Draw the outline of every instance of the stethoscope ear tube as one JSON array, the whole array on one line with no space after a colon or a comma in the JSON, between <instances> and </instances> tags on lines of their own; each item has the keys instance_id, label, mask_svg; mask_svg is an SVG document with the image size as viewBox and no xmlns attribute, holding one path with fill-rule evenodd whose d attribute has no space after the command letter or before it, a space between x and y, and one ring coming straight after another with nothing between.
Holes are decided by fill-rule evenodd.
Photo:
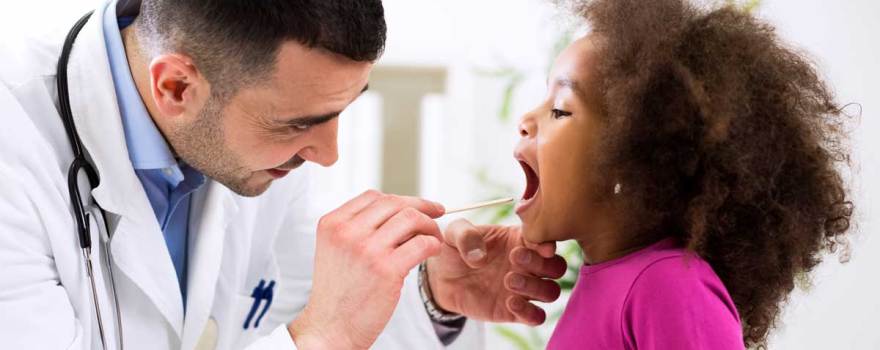
<instances>
[{"instance_id":1,"label":"stethoscope ear tube","mask_svg":"<svg viewBox=\"0 0 880 350\"><path fill-rule=\"evenodd\" d=\"M92 14L94 12L90 11L77 21L66 36L62 51L58 61L57 69L56 82L58 93L60 112L68 138L71 144L75 157L80 158L83 154L81 143L75 129L69 96L67 71L69 58L75 39Z\"/></svg>"},{"instance_id":2,"label":"stethoscope ear tube","mask_svg":"<svg viewBox=\"0 0 880 350\"><path fill-rule=\"evenodd\" d=\"M56 81L58 92L60 115L74 155L74 159L68 170L68 187L77 226L77 232L81 248L91 248L89 221L86 215L79 189L79 171L85 169L90 185L94 187L97 180L97 175L85 158L82 145L75 128L69 95L67 70L69 58L76 37L92 14L90 11L76 22L67 35L58 61Z\"/></svg>"}]
</instances>

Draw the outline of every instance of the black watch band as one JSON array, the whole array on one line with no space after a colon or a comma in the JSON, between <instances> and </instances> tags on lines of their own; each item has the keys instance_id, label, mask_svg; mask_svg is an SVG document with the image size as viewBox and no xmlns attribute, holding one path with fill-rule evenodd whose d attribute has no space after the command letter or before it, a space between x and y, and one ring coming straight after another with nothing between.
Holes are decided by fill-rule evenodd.
<instances>
[{"instance_id":1,"label":"black watch band","mask_svg":"<svg viewBox=\"0 0 880 350\"><path fill-rule=\"evenodd\" d=\"M462 323L467 318L463 315L449 312L441 308L435 304L427 277L427 262L423 262L419 267L419 276L418 281L420 293L425 309L432 321L434 322L452 326L459 323Z\"/></svg>"}]
</instances>

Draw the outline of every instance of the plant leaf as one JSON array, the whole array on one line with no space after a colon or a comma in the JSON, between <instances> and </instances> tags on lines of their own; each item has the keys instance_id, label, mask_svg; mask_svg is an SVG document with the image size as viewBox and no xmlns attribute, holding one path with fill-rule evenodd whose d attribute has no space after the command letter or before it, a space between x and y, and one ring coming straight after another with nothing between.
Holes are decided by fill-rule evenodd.
<instances>
[{"instance_id":1,"label":"plant leaf","mask_svg":"<svg viewBox=\"0 0 880 350\"><path fill-rule=\"evenodd\" d=\"M533 349L528 340L523 336L519 334L511 328L504 326L496 326L495 331L501 336L507 340L514 345L517 349L522 350L531 350Z\"/></svg>"},{"instance_id":2,"label":"plant leaf","mask_svg":"<svg viewBox=\"0 0 880 350\"><path fill-rule=\"evenodd\" d=\"M530 328L529 333L532 345L538 348L545 348L546 346L546 341L542 335L538 332L536 328Z\"/></svg>"},{"instance_id":3,"label":"plant leaf","mask_svg":"<svg viewBox=\"0 0 880 350\"><path fill-rule=\"evenodd\" d=\"M524 78L522 74L517 72L510 77L503 91L502 96L502 103L498 115L500 120L505 122L509 120L512 113L513 98L517 87L520 85Z\"/></svg>"}]
</instances>

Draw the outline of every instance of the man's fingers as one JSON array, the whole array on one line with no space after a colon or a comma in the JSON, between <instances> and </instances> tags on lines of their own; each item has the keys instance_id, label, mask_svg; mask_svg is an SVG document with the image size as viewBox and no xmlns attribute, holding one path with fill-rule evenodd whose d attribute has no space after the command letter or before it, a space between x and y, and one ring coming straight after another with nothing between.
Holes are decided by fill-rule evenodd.
<instances>
[{"instance_id":1,"label":"man's fingers","mask_svg":"<svg viewBox=\"0 0 880 350\"><path fill-rule=\"evenodd\" d=\"M512 292L521 296L527 299L545 302L552 302L559 298L561 291L560 286L555 282L551 280L542 279L513 272L509 272L504 279L504 284L506 288Z\"/></svg>"},{"instance_id":2,"label":"man's fingers","mask_svg":"<svg viewBox=\"0 0 880 350\"><path fill-rule=\"evenodd\" d=\"M352 217L371 204L376 200L385 195L380 192L375 190L369 190L348 201L341 206L326 215L329 216L336 216L348 218Z\"/></svg>"},{"instance_id":3,"label":"man's fingers","mask_svg":"<svg viewBox=\"0 0 880 350\"><path fill-rule=\"evenodd\" d=\"M483 229L475 226L466 220L462 219L458 219L448 225L444 234L444 239L446 243L456 248L464 261L470 268L480 268L486 264L487 251L485 242Z\"/></svg>"},{"instance_id":4,"label":"man's fingers","mask_svg":"<svg viewBox=\"0 0 880 350\"><path fill-rule=\"evenodd\" d=\"M532 326L536 326L541 324L546 320L546 315L544 311L536 306L528 302L520 296L510 296L506 301L506 306L509 312L511 312L515 317L517 322L526 324Z\"/></svg>"},{"instance_id":5,"label":"man's fingers","mask_svg":"<svg viewBox=\"0 0 880 350\"><path fill-rule=\"evenodd\" d=\"M413 237L395 249L391 254L389 263L395 268L401 277L405 277L407 273L416 266L430 257L440 253L440 249L442 244L438 237L425 235L418 235Z\"/></svg>"},{"instance_id":6,"label":"man's fingers","mask_svg":"<svg viewBox=\"0 0 880 350\"><path fill-rule=\"evenodd\" d=\"M537 244L539 243L533 243L523 240L525 246L537 252L541 256L545 258L550 258L554 256L556 251L556 242L548 242Z\"/></svg>"},{"instance_id":7,"label":"man's fingers","mask_svg":"<svg viewBox=\"0 0 880 350\"><path fill-rule=\"evenodd\" d=\"M457 219L448 224L444 233L444 238L446 243L452 246L456 246L458 236L463 234L468 231L476 231L477 227L465 219Z\"/></svg>"},{"instance_id":8,"label":"man's fingers","mask_svg":"<svg viewBox=\"0 0 880 350\"><path fill-rule=\"evenodd\" d=\"M411 208L405 208L390 218L370 236L365 238L377 246L394 248L404 244L415 236L424 235L432 236L442 243L442 235L436 222L418 210Z\"/></svg>"},{"instance_id":9,"label":"man's fingers","mask_svg":"<svg viewBox=\"0 0 880 350\"><path fill-rule=\"evenodd\" d=\"M368 190L329 213L322 218L323 221L333 221L334 224L357 219L363 224L368 225L373 228L377 227L403 208L410 207L417 209L432 218L437 218L441 216L445 213L445 208L441 205L437 203L419 198L405 196L387 195L375 190ZM360 217L362 213L368 215Z\"/></svg>"},{"instance_id":10,"label":"man's fingers","mask_svg":"<svg viewBox=\"0 0 880 350\"><path fill-rule=\"evenodd\" d=\"M541 278L547 278L556 279L563 276L567 269L567 265L564 259L558 255L554 255L549 258L545 258L529 248L519 247L512 250L509 256L510 262L520 270Z\"/></svg>"},{"instance_id":11,"label":"man's fingers","mask_svg":"<svg viewBox=\"0 0 880 350\"><path fill-rule=\"evenodd\" d=\"M358 222L370 228L378 228L395 215L406 208L413 208L431 218L436 218L443 215L445 209L439 204L419 198L406 196L387 195L383 195L368 206L362 209L355 218Z\"/></svg>"}]
</instances>

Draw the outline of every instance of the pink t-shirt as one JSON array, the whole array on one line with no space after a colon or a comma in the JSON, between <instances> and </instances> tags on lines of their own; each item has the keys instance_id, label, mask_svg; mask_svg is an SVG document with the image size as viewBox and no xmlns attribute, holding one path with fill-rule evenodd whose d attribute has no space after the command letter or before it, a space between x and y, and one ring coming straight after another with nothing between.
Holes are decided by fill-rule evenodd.
<instances>
[{"instance_id":1,"label":"pink t-shirt","mask_svg":"<svg viewBox=\"0 0 880 350\"><path fill-rule=\"evenodd\" d=\"M616 349L665 350L710 349L715 350L744 349L740 319L734 304L723 284L707 262L677 245L673 239L666 239L627 256L599 264L583 266L571 297L548 345L548 349Z\"/></svg>"}]
</instances>

